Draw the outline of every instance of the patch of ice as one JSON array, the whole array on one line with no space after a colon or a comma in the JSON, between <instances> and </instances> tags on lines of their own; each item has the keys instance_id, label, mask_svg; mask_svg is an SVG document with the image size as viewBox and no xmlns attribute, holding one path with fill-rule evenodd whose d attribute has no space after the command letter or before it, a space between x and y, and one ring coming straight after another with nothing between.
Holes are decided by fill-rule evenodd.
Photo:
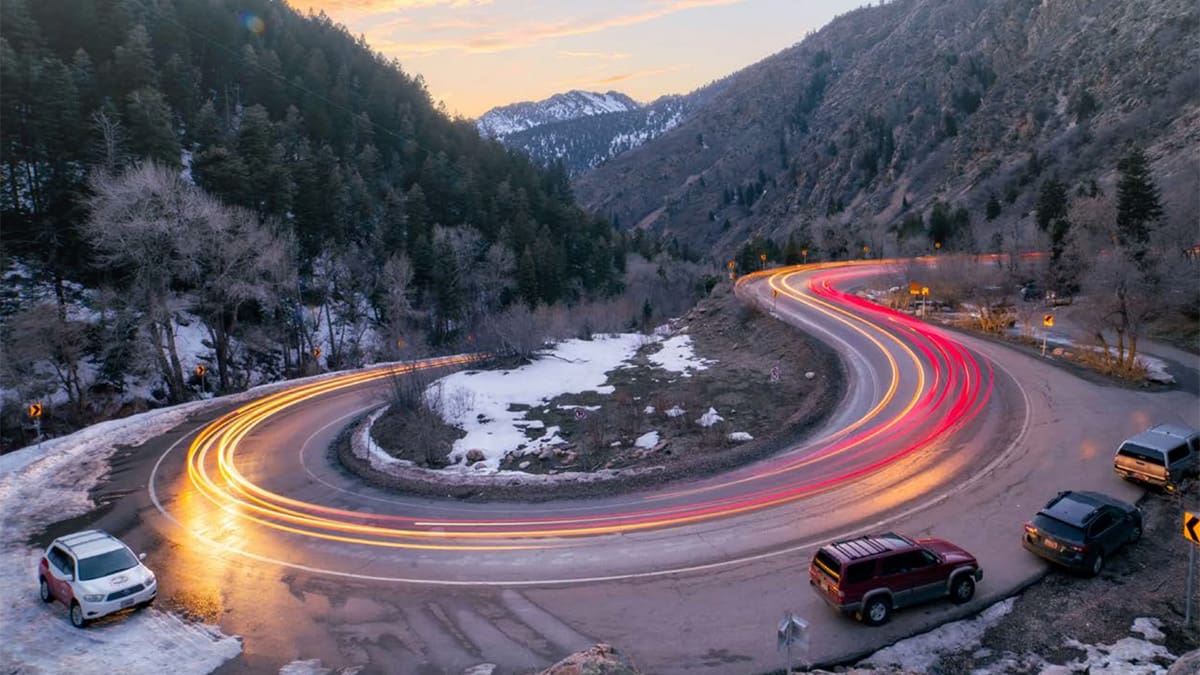
<instances>
[{"instance_id":1,"label":"patch of ice","mask_svg":"<svg viewBox=\"0 0 1200 675\"><path fill-rule=\"evenodd\" d=\"M696 420L696 423L701 426L707 428L725 420L720 416L714 408L710 407L706 413Z\"/></svg>"},{"instance_id":2,"label":"patch of ice","mask_svg":"<svg viewBox=\"0 0 1200 675\"><path fill-rule=\"evenodd\" d=\"M745 442L753 440L754 437L750 434L746 432L737 432L729 433L728 438L729 440L735 442Z\"/></svg>"},{"instance_id":3,"label":"patch of ice","mask_svg":"<svg viewBox=\"0 0 1200 675\"><path fill-rule=\"evenodd\" d=\"M652 431L638 437L634 443L637 448L650 449L659 443L659 433L656 431Z\"/></svg>"},{"instance_id":4,"label":"patch of ice","mask_svg":"<svg viewBox=\"0 0 1200 675\"><path fill-rule=\"evenodd\" d=\"M279 671L279 675L328 675L333 671L329 668L323 667L321 659L304 660L294 661L283 666Z\"/></svg>"},{"instance_id":5,"label":"patch of ice","mask_svg":"<svg viewBox=\"0 0 1200 675\"><path fill-rule=\"evenodd\" d=\"M1072 639L1066 639L1066 646L1086 651L1086 656L1067 665L1074 672L1084 672L1090 675L1165 675L1168 669L1155 662L1159 660L1173 662L1177 658L1164 647L1142 639L1125 637L1110 645L1095 645L1085 644Z\"/></svg>"}]
</instances>

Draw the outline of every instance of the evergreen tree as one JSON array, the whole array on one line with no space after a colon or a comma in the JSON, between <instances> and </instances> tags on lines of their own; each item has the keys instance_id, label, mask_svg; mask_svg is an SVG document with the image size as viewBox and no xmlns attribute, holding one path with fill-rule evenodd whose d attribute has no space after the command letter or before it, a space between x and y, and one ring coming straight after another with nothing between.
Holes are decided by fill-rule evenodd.
<instances>
[{"instance_id":1,"label":"evergreen tree","mask_svg":"<svg viewBox=\"0 0 1200 675\"><path fill-rule=\"evenodd\" d=\"M162 94L152 86L146 86L132 92L127 96L124 117L130 149L136 156L153 159L167 166L178 167L180 162L180 145L173 129L171 111Z\"/></svg>"},{"instance_id":2,"label":"evergreen tree","mask_svg":"<svg viewBox=\"0 0 1200 675\"><path fill-rule=\"evenodd\" d=\"M150 37L144 25L138 23L129 33L123 45L116 48L113 55L114 80L122 93L129 93L145 87L157 87L158 83L157 70L151 45Z\"/></svg>"},{"instance_id":3,"label":"evergreen tree","mask_svg":"<svg viewBox=\"0 0 1200 675\"><path fill-rule=\"evenodd\" d=\"M783 252L783 263L786 265L793 265L800 264L803 259L800 249L795 239L794 233L789 233Z\"/></svg>"},{"instance_id":4,"label":"evergreen tree","mask_svg":"<svg viewBox=\"0 0 1200 675\"><path fill-rule=\"evenodd\" d=\"M1128 252L1129 257L1140 266L1144 265L1152 231L1164 215L1159 192L1150 170L1148 158L1139 146L1131 146L1117 164L1120 175L1118 183L1117 226L1118 241Z\"/></svg>"},{"instance_id":5,"label":"evergreen tree","mask_svg":"<svg viewBox=\"0 0 1200 675\"><path fill-rule=\"evenodd\" d=\"M985 210L985 216L987 221L993 221L1002 213L1002 205L994 192L990 194Z\"/></svg>"},{"instance_id":6,"label":"evergreen tree","mask_svg":"<svg viewBox=\"0 0 1200 675\"><path fill-rule=\"evenodd\" d=\"M539 292L537 281L537 270L532 253L529 248L525 248L517 263L517 291L522 300L531 308L538 304Z\"/></svg>"}]
</instances>

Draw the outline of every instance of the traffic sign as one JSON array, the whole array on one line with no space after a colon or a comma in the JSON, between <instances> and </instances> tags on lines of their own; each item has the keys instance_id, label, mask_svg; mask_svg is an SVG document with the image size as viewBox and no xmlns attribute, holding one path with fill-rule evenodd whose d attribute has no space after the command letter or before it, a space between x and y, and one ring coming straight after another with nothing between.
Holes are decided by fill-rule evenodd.
<instances>
[{"instance_id":1,"label":"traffic sign","mask_svg":"<svg viewBox=\"0 0 1200 675\"><path fill-rule=\"evenodd\" d=\"M206 366L202 364L196 366L195 370L195 374L200 377L203 377L206 373Z\"/></svg>"},{"instance_id":2,"label":"traffic sign","mask_svg":"<svg viewBox=\"0 0 1200 675\"><path fill-rule=\"evenodd\" d=\"M38 419L42 416L43 412L43 408L41 402L35 402L29 405L28 412L29 416L33 419Z\"/></svg>"},{"instance_id":3,"label":"traffic sign","mask_svg":"<svg viewBox=\"0 0 1200 675\"><path fill-rule=\"evenodd\" d=\"M587 418L587 413L585 409L581 407L577 407L574 411L574 415L576 420L583 420Z\"/></svg>"},{"instance_id":4,"label":"traffic sign","mask_svg":"<svg viewBox=\"0 0 1200 675\"><path fill-rule=\"evenodd\" d=\"M1054 324L1054 318L1053 314L1046 313L1043 317L1043 325L1046 327L1052 327Z\"/></svg>"},{"instance_id":5,"label":"traffic sign","mask_svg":"<svg viewBox=\"0 0 1200 675\"><path fill-rule=\"evenodd\" d=\"M915 296L920 295L921 289L921 284L915 281L909 282L909 293Z\"/></svg>"},{"instance_id":6,"label":"traffic sign","mask_svg":"<svg viewBox=\"0 0 1200 675\"><path fill-rule=\"evenodd\" d=\"M1183 520L1183 534L1186 539L1196 544L1200 544L1200 517L1190 512L1185 512Z\"/></svg>"},{"instance_id":7,"label":"traffic sign","mask_svg":"<svg viewBox=\"0 0 1200 675\"><path fill-rule=\"evenodd\" d=\"M312 354L314 358L320 358L322 351L320 348L315 348L312 350Z\"/></svg>"}]
</instances>

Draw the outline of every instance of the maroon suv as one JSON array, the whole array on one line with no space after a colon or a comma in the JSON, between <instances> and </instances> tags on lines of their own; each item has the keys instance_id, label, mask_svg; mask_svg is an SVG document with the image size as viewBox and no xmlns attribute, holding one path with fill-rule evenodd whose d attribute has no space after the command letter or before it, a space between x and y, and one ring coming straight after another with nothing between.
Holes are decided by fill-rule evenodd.
<instances>
[{"instance_id":1,"label":"maroon suv","mask_svg":"<svg viewBox=\"0 0 1200 675\"><path fill-rule=\"evenodd\" d=\"M965 603L973 597L976 582L982 579L982 571L973 555L942 539L912 539L892 532L835 542L821 547L813 558L810 567L810 583L828 603L838 610L872 626L882 625L890 619L893 610L948 596L956 603Z\"/></svg>"}]
</instances>

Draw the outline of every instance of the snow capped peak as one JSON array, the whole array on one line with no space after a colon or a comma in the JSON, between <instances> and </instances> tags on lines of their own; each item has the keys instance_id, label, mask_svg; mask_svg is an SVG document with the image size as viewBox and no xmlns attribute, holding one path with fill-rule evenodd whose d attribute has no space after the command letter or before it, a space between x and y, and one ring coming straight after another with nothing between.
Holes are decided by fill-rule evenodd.
<instances>
[{"instance_id":1,"label":"snow capped peak","mask_svg":"<svg viewBox=\"0 0 1200 675\"><path fill-rule=\"evenodd\" d=\"M535 102L522 102L491 109L477 120L477 127L482 135L499 139L514 133L550 123L615 112L622 112L639 109L641 105L626 95L615 91L603 93L573 90L565 93L556 94L544 100Z\"/></svg>"}]
</instances>

